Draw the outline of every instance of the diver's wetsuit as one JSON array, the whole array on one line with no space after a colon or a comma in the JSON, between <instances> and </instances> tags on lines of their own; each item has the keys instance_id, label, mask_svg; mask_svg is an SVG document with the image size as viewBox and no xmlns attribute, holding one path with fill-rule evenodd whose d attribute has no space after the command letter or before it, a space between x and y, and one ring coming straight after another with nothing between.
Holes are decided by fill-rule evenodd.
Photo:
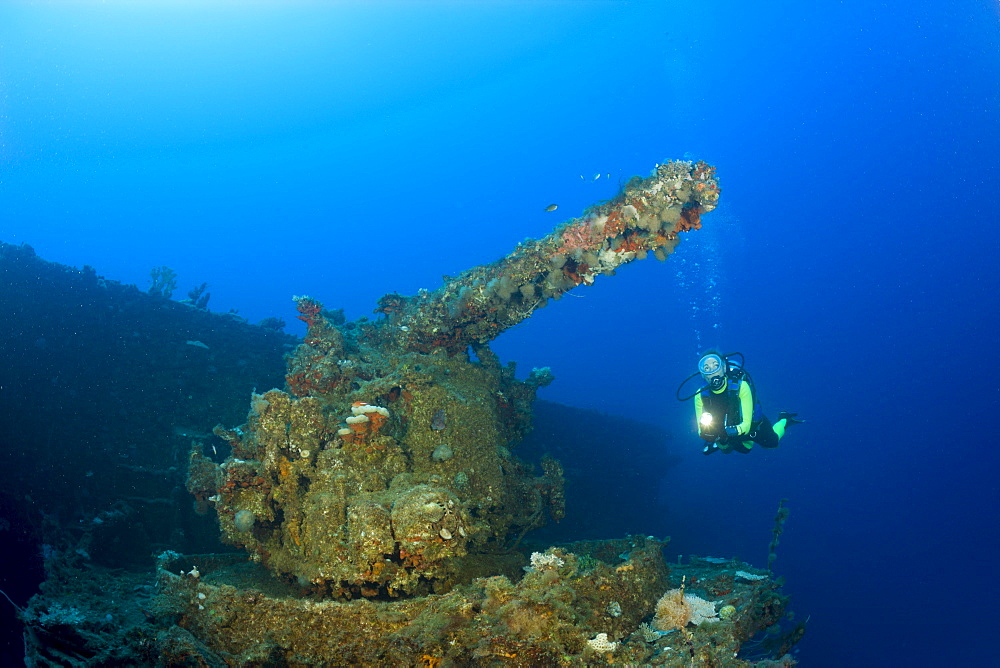
<instances>
[{"instance_id":1,"label":"diver's wetsuit","mask_svg":"<svg viewBox=\"0 0 1000 668\"><path fill-rule=\"evenodd\" d=\"M736 451L744 454L750 452L753 442L765 448L775 448L784 434L787 420L783 418L773 425L757 404L749 383L744 380L732 380L727 378L725 385L718 392L706 388L695 395L695 414L699 429L699 436L711 444L716 444L724 452ZM713 417L709 424L702 423L701 418L707 411ZM735 434L726 434L726 425L735 426Z\"/></svg>"}]
</instances>

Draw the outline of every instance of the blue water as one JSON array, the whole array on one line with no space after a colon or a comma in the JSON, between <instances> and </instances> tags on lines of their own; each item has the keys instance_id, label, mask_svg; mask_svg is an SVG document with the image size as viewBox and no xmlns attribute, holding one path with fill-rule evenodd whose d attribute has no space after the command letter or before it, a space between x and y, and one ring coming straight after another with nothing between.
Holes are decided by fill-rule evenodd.
<instances>
[{"instance_id":1,"label":"blue water","mask_svg":"<svg viewBox=\"0 0 1000 668\"><path fill-rule=\"evenodd\" d=\"M683 464L665 473L662 498L620 512L641 515L666 506L675 552L740 557L764 566L777 499L788 498L791 511L775 565L800 617L811 616L799 657L807 666L982 665L995 655L998 531L997 343L1000 164L1000 16L995 2L847 1L834 3L702 2L373 3L327 7L317 3L139 7L118 3L2 3L0 16L0 241L31 244L41 256L146 288L152 266L168 265L179 273L180 293L207 280L214 312L235 309L252 321L275 315L295 324L291 295L309 294L355 318L369 314L381 294L437 287L443 275L498 258L526 236L537 237L664 159L691 156L718 166L723 203L665 264L647 259L551 305L496 341L494 350L523 369L551 365L557 379L542 398L642 419L669 428L685 450ZM769 415L793 409L807 419L774 451L702 457L688 405L674 400L676 384L691 372L701 348L744 351Z\"/></svg>"}]
</instances>

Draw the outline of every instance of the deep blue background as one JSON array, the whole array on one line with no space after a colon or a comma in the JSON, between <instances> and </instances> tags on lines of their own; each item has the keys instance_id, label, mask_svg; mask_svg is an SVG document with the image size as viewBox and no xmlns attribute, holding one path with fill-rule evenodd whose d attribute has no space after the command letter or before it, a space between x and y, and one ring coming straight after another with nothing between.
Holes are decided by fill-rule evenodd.
<instances>
[{"instance_id":1,"label":"deep blue background","mask_svg":"<svg viewBox=\"0 0 1000 668\"><path fill-rule=\"evenodd\" d=\"M620 179L687 154L719 166L724 203L666 264L647 259L551 305L496 342L495 350L527 369L549 364L558 378L543 398L639 418L670 428L685 451L684 463L665 474L662 500L620 510L672 535L676 552L741 557L763 566L777 499L787 496L791 512L776 564L799 615L812 615L800 652L805 665L980 665L994 656L998 611L997 375L1000 34L995 1L698 2L374 3L322 7L317 3L196 4L3 3L0 12L0 241L30 243L42 256L146 287L150 268L167 264L181 275L178 296L205 280L211 285L213 311L235 309L253 321L273 314L294 322L291 295L310 294L359 318L386 292L438 287L441 276L496 258L615 191ZM809 419L776 451L702 458L688 406L672 399L675 388L707 346L743 350L769 413L795 409Z\"/></svg>"}]
</instances>

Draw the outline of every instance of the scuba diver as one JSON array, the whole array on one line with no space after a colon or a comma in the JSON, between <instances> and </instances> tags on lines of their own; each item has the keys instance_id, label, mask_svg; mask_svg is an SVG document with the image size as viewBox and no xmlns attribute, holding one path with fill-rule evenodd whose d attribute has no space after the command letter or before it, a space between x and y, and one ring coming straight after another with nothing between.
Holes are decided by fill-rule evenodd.
<instances>
[{"instance_id":1,"label":"scuba diver","mask_svg":"<svg viewBox=\"0 0 1000 668\"><path fill-rule=\"evenodd\" d=\"M742 353L736 352L723 355L714 351L709 351L699 360L698 371L684 380L678 388L676 396L680 402L695 398L694 407L700 437L707 442L702 452L707 455L719 450L727 454L734 451L744 454L749 453L754 442L764 448L776 448L788 425L805 422L796 418L796 413L780 412L778 421L772 424L762 411L752 379L744 367L745 358ZM679 393L687 382L699 375L706 383L693 394L682 398Z\"/></svg>"}]
</instances>

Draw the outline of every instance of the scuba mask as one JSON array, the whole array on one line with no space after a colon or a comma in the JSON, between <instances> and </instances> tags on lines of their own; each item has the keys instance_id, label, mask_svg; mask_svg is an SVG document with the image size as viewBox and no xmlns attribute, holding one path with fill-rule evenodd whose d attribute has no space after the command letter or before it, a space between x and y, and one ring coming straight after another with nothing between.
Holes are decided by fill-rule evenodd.
<instances>
[{"instance_id":1,"label":"scuba mask","mask_svg":"<svg viewBox=\"0 0 1000 668\"><path fill-rule=\"evenodd\" d=\"M698 371L711 390L716 392L722 389L726 383L727 367L727 363L720 355L713 353L709 353L700 359L698 365Z\"/></svg>"},{"instance_id":2,"label":"scuba mask","mask_svg":"<svg viewBox=\"0 0 1000 668\"><path fill-rule=\"evenodd\" d=\"M718 394L725 388L728 380L734 383L746 380L752 392L754 391L752 379L745 369L744 355L740 352L722 354L715 352L709 352L702 356L698 363L697 371L689 376L681 383L676 392L676 398L680 401L688 401L707 388ZM681 392L687 383L698 376L702 378L706 385L699 388L689 395L681 397Z\"/></svg>"}]
</instances>

